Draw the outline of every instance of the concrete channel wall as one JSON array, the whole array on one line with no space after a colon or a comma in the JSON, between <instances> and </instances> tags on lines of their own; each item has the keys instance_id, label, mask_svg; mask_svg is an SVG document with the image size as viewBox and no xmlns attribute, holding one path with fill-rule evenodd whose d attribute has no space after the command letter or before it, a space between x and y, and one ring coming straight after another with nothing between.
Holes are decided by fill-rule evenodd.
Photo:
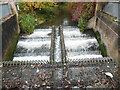
<instances>
[{"instance_id":1,"label":"concrete channel wall","mask_svg":"<svg viewBox=\"0 0 120 90\"><path fill-rule=\"evenodd\" d=\"M1 21L0 22L1 22L0 25L0 30L2 33L2 37L1 35L2 39L2 54L3 60L6 56L5 55L8 51L10 47L11 47L14 42L13 43L14 39L13 41L14 38L13 37L19 33L18 30L19 32L18 21L17 23L17 18L16 14L12 15L11 15L7 18Z\"/></svg>"},{"instance_id":2,"label":"concrete channel wall","mask_svg":"<svg viewBox=\"0 0 120 90\"><path fill-rule=\"evenodd\" d=\"M54 38L55 30L55 26L53 24L52 28L51 41L50 54L50 63L53 63L54 61L54 44L55 36Z\"/></svg>"},{"instance_id":3,"label":"concrete channel wall","mask_svg":"<svg viewBox=\"0 0 120 90\"><path fill-rule=\"evenodd\" d=\"M60 24L59 29L60 39L61 49L62 57L61 55L62 63L64 63L66 62L66 51L64 42L64 38L62 26ZM55 26L52 26L52 30L51 41L50 56L50 63L54 64L55 62L54 55L55 55L54 51L55 43Z\"/></svg>"},{"instance_id":4,"label":"concrete channel wall","mask_svg":"<svg viewBox=\"0 0 120 90\"><path fill-rule=\"evenodd\" d=\"M64 40L63 29L61 25L60 24L60 29L59 27L60 33L60 39L62 52L62 62L65 63L66 61L66 52Z\"/></svg>"},{"instance_id":5,"label":"concrete channel wall","mask_svg":"<svg viewBox=\"0 0 120 90\"><path fill-rule=\"evenodd\" d=\"M112 57L119 63L120 61L120 55L119 57L120 51L120 41L119 43L120 35L119 36L118 32L119 34L120 24L118 24L118 23L111 20L107 17L102 14L102 12L97 12L96 17L96 22L95 31L98 31L100 33L101 37L101 38L107 49L107 51L108 55Z\"/></svg>"}]
</instances>

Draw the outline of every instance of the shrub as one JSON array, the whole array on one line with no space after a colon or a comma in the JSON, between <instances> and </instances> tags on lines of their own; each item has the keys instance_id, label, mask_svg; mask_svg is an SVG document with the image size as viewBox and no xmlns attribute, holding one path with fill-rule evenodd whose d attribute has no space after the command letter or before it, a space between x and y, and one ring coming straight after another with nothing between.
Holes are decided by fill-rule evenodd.
<instances>
[{"instance_id":1,"label":"shrub","mask_svg":"<svg viewBox=\"0 0 120 90\"><path fill-rule=\"evenodd\" d=\"M87 28L89 17L87 13L84 14L79 18L78 23L78 27L80 27L80 31L82 32Z\"/></svg>"},{"instance_id":2,"label":"shrub","mask_svg":"<svg viewBox=\"0 0 120 90\"><path fill-rule=\"evenodd\" d=\"M33 32L35 27L35 18L29 14L25 14L27 15L23 15L19 16L19 21L21 32L22 33L29 34Z\"/></svg>"}]
</instances>

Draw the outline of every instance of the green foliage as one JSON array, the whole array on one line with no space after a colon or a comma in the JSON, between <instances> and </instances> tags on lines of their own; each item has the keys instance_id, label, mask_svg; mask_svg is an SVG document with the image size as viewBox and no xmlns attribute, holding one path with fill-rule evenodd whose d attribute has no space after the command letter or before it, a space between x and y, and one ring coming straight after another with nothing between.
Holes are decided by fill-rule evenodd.
<instances>
[{"instance_id":1,"label":"green foliage","mask_svg":"<svg viewBox=\"0 0 120 90\"><path fill-rule=\"evenodd\" d=\"M21 32L21 33L25 33L28 34L32 33L35 27L35 18L29 14L25 14L27 15L23 15L19 16L19 21Z\"/></svg>"},{"instance_id":2,"label":"green foliage","mask_svg":"<svg viewBox=\"0 0 120 90\"><path fill-rule=\"evenodd\" d=\"M29 34L32 33L35 27L36 26L41 24L49 20L49 19L53 18L57 10L57 3L55 2L20 2L18 3L20 8L20 9L18 13L19 13L19 21L22 34L23 33Z\"/></svg>"},{"instance_id":3,"label":"green foliage","mask_svg":"<svg viewBox=\"0 0 120 90\"><path fill-rule=\"evenodd\" d=\"M96 38L99 44L102 56L105 57L109 56L107 55L107 51L105 46L103 42L101 40L99 32L96 32Z\"/></svg>"},{"instance_id":4,"label":"green foliage","mask_svg":"<svg viewBox=\"0 0 120 90\"><path fill-rule=\"evenodd\" d=\"M63 12L61 13L65 13L68 8L68 7L67 3L62 3L62 5L58 5L59 10Z\"/></svg>"},{"instance_id":5,"label":"green foliage","mask_svg":"<svg viewBox=\"0 0 120 90\"><path fill-rule=\"evenodd\" d=\"M84 13L86 14L82 14L84 15L80 17L78 21L78 27L80 27L80 31L82 32L87 28L89 17L87 13Z\"/></svg>"},{"instance_id":6,"label":"green foliage","mask_svg":"<svg viewBox=\"0 0 120 90\"><path fill-rule=\"evenodd\" d=\"M88 23L90 18L93 17L94 13L95 4L93 3L81 3L81 4L83 7L83 9L81 9L81 13L79 18L78 21L78 27L80 27L80 31L82 32L87 29Z\"/></svg>"},{"instance_id":7,"label":"green foliage","mask_svg":"<svg viewBox=\"0 0 120 90\"><path fill-rule=\"evenodd\" d=\"M50 10L51 10L52 7L56 7L57 5L56 4L58 3L54 2L19 2L20 10L20 12L29 12L27 13L32 12L32 13L36 10L45 10L43 9L47 10L45 9Z\"/></svg>"}]
</instances>

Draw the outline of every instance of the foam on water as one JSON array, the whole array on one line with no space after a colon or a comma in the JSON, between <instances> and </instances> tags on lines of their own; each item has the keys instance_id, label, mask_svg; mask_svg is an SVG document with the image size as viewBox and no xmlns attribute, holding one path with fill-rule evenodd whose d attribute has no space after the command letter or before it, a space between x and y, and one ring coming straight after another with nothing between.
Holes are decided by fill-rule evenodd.
<instances>
[{"instance_id":1,"label":"foam on water","mask_svg":"<svg viewBox=\"0 0 120 90\"><path fill-rule=\"evenodd\" d=\"M50 49L50 41L38 41L40 42L33 41L29 42L25 41L19 41L17 45L18 47L22 47L28 49L40 48L42 45L48 46Z\"/></svg>"},{"instance_id":2,"label":"foam on water","mask_svg":"<svg viewBox=\"0 0 120 90\"><path fill-rule=\"evenodd\" d=\"M79 31L75 30L76 31L64 31L64 36L69 36L67 37L72 36L80 36L81 33Z\"/></svg>"},{"instance_id":3,"label":"foam on water","mask_svg":"<svg viewBox=\"0 0 120 90\"><path fill-rule=\"evenodd\" d=\"M55 62L61 62L61 46L60 42L59 29L58 28L54 29L56 30L55 35L55 41L54 54L54 58Z\"/></svg>"},{"instance_id":4,"label":"foam on water","mask_svg":"<svg viewBox=\"0 0 120 90\"><path fill-rule=\"evenodd\" d=\"M49 61L49 58L51 57L47 56L25 56L23 57L19 56L21 57L15 57L14 56L13 61L25 61L38 60Z\"/></svg>"},{"instance_id":5,"label":"foam on water","mask_svg":"<svg viewBox=\"0 0 120 90\"><path fill-rule=\"evenodd\" d=\"M65 44L66 48L71 49L69 48L73 49L84 48L82 49L88 48L92 46L94 45L92 44L97 44L97 40L94 38L95 39L90 39L76 40L68 40L68 38L65 42Z\"/></svg>"},{"instance_id":6,"label":"foam on water","mask_svg":"<svg viewBox=\"0 0 120 90\"><path fill-rule=\"evenodd\" d=\"M101 52L99 51L80 51L76 52L72 51L68 53L67 52L67 56L71 56L82 55L101 55Z\"/></svg>"},{"instance_id":7,"label":"foam on water","mask_svg":"<svg viewBox=\"0 0 120 90\"><path fill-rule=\"evenodd\" d=\"M18 42L16 50L17 50L14 55L13 61L25 61L29 60L27 61L36 60L42 60L49 61L50 56L49 52L50 53L49 49L50 51L51 39L51 35L50 35L52 31L53 30L49 27L48 29L35 29L33 33L29 35L25 36L21 36L20 40ZM46 52L39 52L38 54L38 50L43 51L43 50Z\"/></svg>"},{"instance_id":8,"label":"foam on water","mask_svg":"<svg viewBox=\"0 0 120 90\"><path fill-rule=\"evenodd\" d=\"M101 55L86 55L88 54L85 55L73 56L72 57L68 56L68 59L78 59L91 58L101 58L103 56Z\"/></svg>"},{"instance_id":9,"label":"foam on water","mask_svg":"<svg viewBox=\"0 0 120 90\"><path fill-rule=\"evenodd\" d=\"M86 34L81 33L78 27L72 26L64 26L63 29L64 38L66 50L67 50L67 60L68 58L70 59L74 59L72 60L76 59L89 58L97 58L102 57L101 53L98 48L99 46L98 42L97 41L94 37L90 37Z\"/></svg>"},{"instance_id":10,"label":"foam on water","mask_svg":"<svg viewBox=\"0 0 120 90\"><path fill-rule=\"evenodd\" d=\"M42 37L49 37L48 34L52 32L51 31L45 32L47 31L36 31L38 32L34 32L33 34L26 36L23 37L29 38Z\"/></svg>"}]
</instances>

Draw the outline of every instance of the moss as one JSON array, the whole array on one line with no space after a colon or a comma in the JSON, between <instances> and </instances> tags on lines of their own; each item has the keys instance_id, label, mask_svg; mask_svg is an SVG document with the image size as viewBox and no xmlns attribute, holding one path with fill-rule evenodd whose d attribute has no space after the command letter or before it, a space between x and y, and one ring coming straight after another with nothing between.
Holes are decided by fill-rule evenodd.
<instances>
[{"instance_id":1,"label":"moss","mask_svg":"<svg viewBox=\"0 0 120 90\"><path fill-rule=\"evenodd\" d=\"M98 41L101 52L101 53L103 57L107 57L108 56L107 53L106 48L104 44L101 40L99 32L95 32L97 41Z\"/></svg>"},{"instance_id":2,"label":"moss","mask_svg":"<svg viewBox=\"0 0 120 90\"><path fill-rule=\"evenodd\" d=\"M14 53L15 48L17 44L19 36L19 34L15 34L17 35L13 36L12 41L10 42L12 42L6 51L4 56L3 61L12 61Z\"/></svg>"}]
</instances>

